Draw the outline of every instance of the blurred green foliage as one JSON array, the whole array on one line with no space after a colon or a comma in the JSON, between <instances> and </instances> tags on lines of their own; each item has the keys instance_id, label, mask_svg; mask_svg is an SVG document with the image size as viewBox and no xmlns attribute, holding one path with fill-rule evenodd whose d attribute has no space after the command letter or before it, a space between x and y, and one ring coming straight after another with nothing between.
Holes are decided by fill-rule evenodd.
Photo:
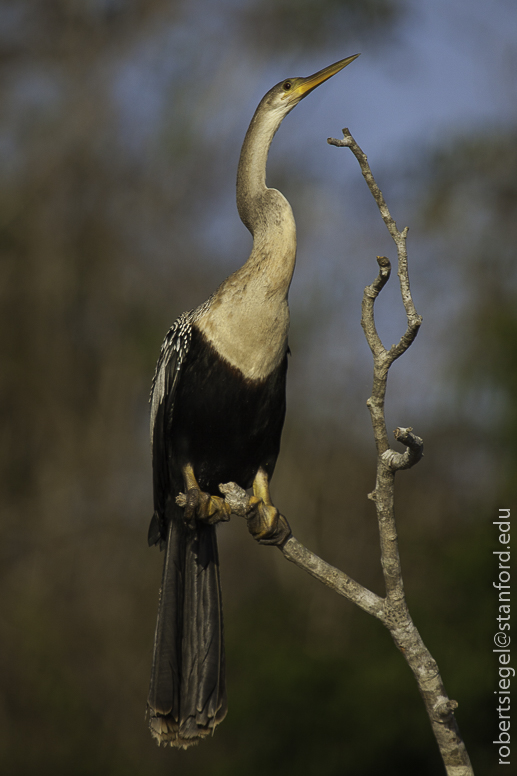
<instances>
[{"instance_id":1,"label":"blurred green foliage","mask_svg":"<svg viewBox=\"0 0 517 776\"><path fill-rule=\"evenodd\" d=\"M458 307L455 326L463 346L455 365L459 394L465 403L472 402L479 407L478 427L488 432L487 437L494 445L493 453L500 467L498 478L503 489L500 496L510 499L515 493L514 483L517 466L517 401L517 319L515 301L517 286L517 266L515 261L517 194L517 161L516 130L512 128L506 131L496 130L489 133L489 140L466 136L456 138L453 145L439 150L429 159L430 171L427 199L423 212L423 223L429 230L439 230L443 242L448 244L454 252L461 243L458 263L461 269L461 283L468 293L466 304Z\"/></svg>"}]
</instances>

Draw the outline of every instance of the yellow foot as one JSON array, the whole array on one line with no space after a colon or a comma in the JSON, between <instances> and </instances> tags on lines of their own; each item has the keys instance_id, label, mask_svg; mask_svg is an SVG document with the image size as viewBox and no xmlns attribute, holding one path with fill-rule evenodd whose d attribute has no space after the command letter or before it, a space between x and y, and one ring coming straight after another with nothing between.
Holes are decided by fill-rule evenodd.
<instances>
[{"instance_id":1,"label":"yellow foot","mask_svg":"<svg viewBox=\"0 0 517 776\"><path fill-rule=\"evenodd\" d=\"M253 485L254 494L249 500L250 515L248 519L248 529L255 540L264 545L283 545L292 532L287 521L272 504L269 492L269 483L267 473L261 468L257 472Z\"/></svg>"},{"instance_id":2,"label":"yellow foot","mask_svg":"<svg viewBox=\"0 0 517 776\"><path fill-rule=\"evenodd\" d=\"M196 520L204 522L211 525L220 522L225 522L230 520L231 512L230 506L220 496L213 496L201 490L194 475L192 467L189 463L183 470L186 494L180 494L176 500L179 505L184 507L184 519L186 524L194 529Z\"/></svg>"},{"instance_id":3,"label":"yellow foot","mask_svg":"<svg viewBox=\"0 0 517 776\"><path fill-rule=\"evenodd\" d=\"M202 491L198 488L191 488L187 491L186 498L184 517L186 523L192 527L195 525L195 520L201 521L211 525L220 522L225 522L230 520L231 513L230 508L222 498L217 496L211 496L207 493Z\"/></svg>"}]
</instances>

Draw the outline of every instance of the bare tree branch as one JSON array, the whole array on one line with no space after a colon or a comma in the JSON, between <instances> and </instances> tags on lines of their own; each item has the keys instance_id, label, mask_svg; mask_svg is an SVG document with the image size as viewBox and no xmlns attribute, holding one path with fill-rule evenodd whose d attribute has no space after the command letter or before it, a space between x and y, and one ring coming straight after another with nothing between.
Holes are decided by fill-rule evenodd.
<instances>
[{"instance_id":1,"label":"bare tree branch","mask_svg":"<svg viewBox=\"0 0 517 776\"><path fill-rule=\"evenodd\" d=\"M420 460L423 452L423 441L412 433L412 429L397 429L394 436L407 447L403 455L389 448L385 419L384 408L388 371L393 361L402 355L414 341L422 321L415 308L410 291L406 243L408 228L399 231L368 165L367 158L347 129L343 129L344 140L328 139L329 144L349 147L358 161L364 177L397 249L400 288L407 319L407 329L397 344L386 350L382 344L376 330L374 320L374 302L389 278L389 261L384 257L377 258L380 272L373 284L365 289L362 308L362 325L373 355L374 371L372 394L368 402L378 454L376 484L370 497L376 505L381 547L381 560L386 590L384 621L414 674L425 704L447 773L451 776L467 776L474 773L453 713L458 704L448 698L436 663L425 646L411 618L405 599L394 512L394 478L397 470L411 467Z\"/></svg>"},{"instance_id":2,"label":"bare tree branch","mask_svg":"<svg viewBox=\"0 0 517 776\"><path fill-rule=\"evenodd\" d=\"M279 548L286 558L381 621L388 629L396 645L405 658L417 681L448 776L473 776L472 767L454 716L458 703L448 698L436 663L423 642L411 618L405 598L394 511L394 484L396 471L410 468L422 458L424 442L409 428L397 428L393 436L407 448L403 454L393 450L389 446L384 410L388 372L391 364L407 350L415 339L422 321L415 308L410 292L406 244L408 229L399 231L368 165L367 158L346 128L343 140L329 139L329 144L350 148L360 164L362 173L397 249L399 283L407 320L407 328L399 341L388 350L384 346L375 326L374 313L375 300L389 280L391 269L389 258L377 257L380 272L373 283L364 289L361 323L373 357L373 379L372 394L367 401L377 450L377 468L375 488L368 496L376 505L386 597L381 598L317 556L298 542L292 534ZM219 486L235 514L247 517L250 511L249 500L245 492L233 483Z\"/></svg>"}]
</instances>

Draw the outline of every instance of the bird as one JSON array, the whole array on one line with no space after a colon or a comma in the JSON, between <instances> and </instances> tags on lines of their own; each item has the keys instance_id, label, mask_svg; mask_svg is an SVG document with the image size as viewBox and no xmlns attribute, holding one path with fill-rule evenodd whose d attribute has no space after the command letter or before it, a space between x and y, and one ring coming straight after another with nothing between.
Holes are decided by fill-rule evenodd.
<instances>
[{"instance_id":1,"label":"bird","mask_svg":"<svg viewBox=\"0 0 517 776\"><path fill-rule=\"evenodd\" d=\"M245 136L238 166L236 192L239 217L254 237L250 257L200 306L179 316L164 338L152 383L150 413L154 507L147 542L165 550L146 717L152 734L158 743L184 749L211 734L227 713L220 575L215 525L230 519L231 508L221 495L219 484L233 482L246 490L253 489L247 528L259 544L282 545L290 535L290 526L272 503L269 486L279 452L286 407L286 383L289 319L288 294L296 260L296 228L292 209L286 198L277 190L266 186L266 163L271 142L283 119L310 92L356 59L358 53L322 69L309 77L286 78L268 91L258 105Z\"/></svg>"}]
</instances>

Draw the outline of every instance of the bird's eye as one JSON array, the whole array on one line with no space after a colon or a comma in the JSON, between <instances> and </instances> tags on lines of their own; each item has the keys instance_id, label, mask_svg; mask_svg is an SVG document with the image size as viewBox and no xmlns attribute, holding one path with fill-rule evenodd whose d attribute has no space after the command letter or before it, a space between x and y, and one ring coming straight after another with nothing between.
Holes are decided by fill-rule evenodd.
<instances>
[{"instance_id":1,"label":"bird's eye","mask_svg":"<svg viewBox=\"0 0 517 776\"><path fill-rule=\"evenodd\" d=\"M286 81L283 83L283 87L284 91L288 91L291 89L292 85L292 84L290 81Z\"/></svg>"}]
</instances>

